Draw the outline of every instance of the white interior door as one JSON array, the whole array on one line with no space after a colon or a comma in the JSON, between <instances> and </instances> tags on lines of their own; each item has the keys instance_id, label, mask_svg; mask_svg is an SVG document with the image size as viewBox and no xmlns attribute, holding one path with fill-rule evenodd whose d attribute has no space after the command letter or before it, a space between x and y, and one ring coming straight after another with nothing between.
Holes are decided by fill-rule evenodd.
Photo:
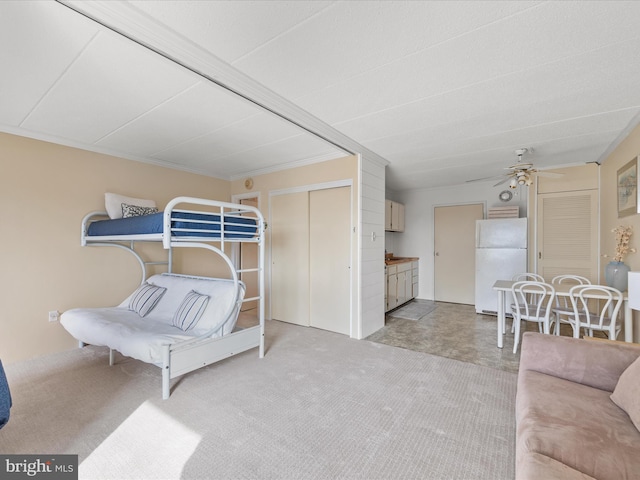
<instances>
[{"instance_id":1,"label":"white interior door","mask_svg":"<svg viewBox=\"0 0 640 480\"><path fill-rule=\"evenodd\" d=\"M271 315L274 319L305 326L310 326L309 315L309 198L308 191L288 194L278 195L271 197L271 221L269 227L271 234Z\"/></svg>"},{"instance_id":2,"label":"white interior door","mask_svg":"<svg viewBox=\"0 0 640 480\"><path fill-rule=\"evenodd\" d=\"M311 326L344 334L350 335L350 292L351 210L351 187L335 188L311 191L309 195L310 223L309 243L310 247L310 322Z\"/></svg>"},{"instance_id":3,"label":"white interior door","mask_svg":"<svg viewBox=\"0 0 640 480\"><path fill-rule=\"evenodd\" d=\"M434 300L439 301L475 305L475 242L476 220L483 219L484 215L483 203L451 206L436 207L434 213Z\"/></svg>"}]
</instances>

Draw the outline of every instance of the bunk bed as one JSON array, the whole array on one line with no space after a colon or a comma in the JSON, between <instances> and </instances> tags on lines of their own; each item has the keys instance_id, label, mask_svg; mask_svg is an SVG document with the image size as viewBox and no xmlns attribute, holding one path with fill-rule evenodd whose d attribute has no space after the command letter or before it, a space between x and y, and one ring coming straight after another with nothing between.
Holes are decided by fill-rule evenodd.
<instances>
[{"instance_id":1,"label":"bunk bed","mask_svg":"<svg viewBox=\"0 0 640 480\"><path fill-rule=\"evenodd\" d=\"M114 247L126 250L137 259L142 271L141 286L117 307L73 309L62 314L61 323L81 345L90 344L110 347L109 363L114 364L114 350L162 368L162 397L168 399L170 392L170 380L176 377L252 348L259 347L259 358L264 357L264 232L265 226L262 214L254 207L191 197L177 197L169 202L162 212L113 219L104 211L88 213L82 220L81 241L82 246ZM231 279L197 277L173 273L173 248L199 248L208 250L220 256L229 269ZM257 265L239 270L224 249L241 243L254 243L258 246ZM134 247L139 242L161 242L168 253L168 260L159 262L146 262ZM192 326L176 324L177 309L183 308L189 294L193 302L200 302L201 312ZM149 286L161 290L149 314L132 309L132 300ZM240 329L236 325L241 303L257 301L258 325ZM257 272L258 284L258 296L245 298L245 286L239 276L251 272ZM167 273L147 278L147 267L151 265L166 264Z\"/></svg>"}]
</instances>

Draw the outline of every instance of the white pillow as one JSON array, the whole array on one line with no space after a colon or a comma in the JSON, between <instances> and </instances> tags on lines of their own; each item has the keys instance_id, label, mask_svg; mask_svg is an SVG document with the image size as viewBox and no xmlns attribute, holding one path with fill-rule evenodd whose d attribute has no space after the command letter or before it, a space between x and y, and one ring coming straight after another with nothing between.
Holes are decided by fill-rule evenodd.
<instances>
[{"instance_id":1,"label":"white pillow","mask_svg":"<svg viewBox=\"0 0 640 480\"><path fill-rule=\"evenodd\" d=\"M154 200L149 200L130 197L112 193L105 193L105 207L110 218L113 219L123 218L122 207L123 203L130 205L145 207L155 208L156 204Z\"/></svg>"}]
</instances>

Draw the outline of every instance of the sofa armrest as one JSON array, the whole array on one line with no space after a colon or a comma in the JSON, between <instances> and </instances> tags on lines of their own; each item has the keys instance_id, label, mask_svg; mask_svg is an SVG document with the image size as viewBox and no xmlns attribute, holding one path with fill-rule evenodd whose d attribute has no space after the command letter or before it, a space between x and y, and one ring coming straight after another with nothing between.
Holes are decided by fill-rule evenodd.
<instances>
[{"instance_id":1,"label":"sofa armrest","mask_svg":"<svg viewBox=\"0 0 640 480\"><path fill-rule=\"evenodd\" d=\"M520 364L520 371L531 370L611 392L615 389L619 377L626 368L640 356L640 344L597 342L591 342L580 339L541 334L534 332L526 332L523 337Z\"/></svg>"}]
</instances>

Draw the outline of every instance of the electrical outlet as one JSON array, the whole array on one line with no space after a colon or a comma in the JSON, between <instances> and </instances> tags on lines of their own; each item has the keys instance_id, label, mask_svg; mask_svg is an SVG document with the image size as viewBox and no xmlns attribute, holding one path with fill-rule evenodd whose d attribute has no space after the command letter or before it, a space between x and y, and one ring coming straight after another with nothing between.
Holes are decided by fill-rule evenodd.
<instances>
[{"instance_id":1,"label":"electrical outlet","mask_svg":"<svg viewBox=\"0 0 640 480\"><path fill-rule=\"evenodd\" d=\"M56 311L49 311L48 316L48 321L51 322L55 322L59 320L59 313L56 309Z\"/></svg>"}]
</instances>

